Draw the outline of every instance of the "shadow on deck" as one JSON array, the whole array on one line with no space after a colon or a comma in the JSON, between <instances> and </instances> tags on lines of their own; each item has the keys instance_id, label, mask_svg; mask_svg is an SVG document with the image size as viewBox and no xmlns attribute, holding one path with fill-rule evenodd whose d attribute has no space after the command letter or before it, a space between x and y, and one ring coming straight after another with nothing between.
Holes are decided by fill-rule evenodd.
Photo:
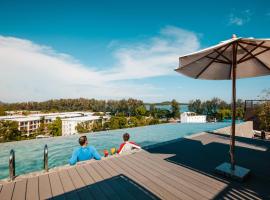
<instances>
[{"instance_id":1,"label":"shadow on deck","mask_svg":"<svg viewBox=\"0 0 270 200\"><path fill-rule=\"evenodd\" d=\"M214 199L221 199L225 198L232 199L270 199L270 142L245 138L237 137L236 142L237 140L235 152L237 165L239 165L251 169L251 174L249 178L241 183L229 179L225 179L221 176L216 174L214 171L215 167L219 165L225 161L230 163L229 154L229 136L212 133L208 133L190 139L186 138L156 147L148 149L149 152L155 154L173 154L174 156L164 159L167 161L189 169L193 170L210 177L223 182L228 186L217 194Z\"/></svg>"}]
</instances>

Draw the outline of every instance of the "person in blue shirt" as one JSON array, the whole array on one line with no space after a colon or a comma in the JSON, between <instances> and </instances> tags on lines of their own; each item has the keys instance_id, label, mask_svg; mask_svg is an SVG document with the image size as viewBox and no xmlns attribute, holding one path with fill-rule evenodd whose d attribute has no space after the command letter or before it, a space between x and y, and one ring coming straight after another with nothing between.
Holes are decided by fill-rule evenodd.
<instances>
[{"instance_id":1,"label":"person in blue shirt","mask_svg":"<svg viewBox=\"0 0 270 200\"><path fill-rule=\"evenodd\" d=\"M86 136L81 136L79 139L79 143L81 147L78 148L74 150L74 151L71 158L69 160L70 165L75 165L77 162L82 161L89 160L93 158L97 160L101 160L101 157L97 151L93 146L88 146L88 141Z\"/></svg>"}]
</instances>

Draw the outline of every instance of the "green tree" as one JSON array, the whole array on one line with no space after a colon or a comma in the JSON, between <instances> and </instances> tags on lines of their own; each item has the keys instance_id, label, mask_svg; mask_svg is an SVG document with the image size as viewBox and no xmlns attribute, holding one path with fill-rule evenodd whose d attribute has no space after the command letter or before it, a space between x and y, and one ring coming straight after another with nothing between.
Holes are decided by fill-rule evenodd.
<instances>
[{"instance_id":1,"label":"green tree","mask_svg":"<svg viewBox=\"0 0 270 200\"><path fill-rule=\"evenodd\" d=\"M190 101L188 107L188 108L190 112L194 112L198 114L202 114L203 112L202 104L201 100L197 99L194 101Z\"/></svg>"},{"instance_id":2,"label":"green tree","mask_svg":"<svg viewBox=\"0 0 270 200\"><path fill-rule=\"evenodd\" d=\"M258 116L260 129L267 131L270 131L270 102L266 102L262 104L258 109Z\"/></svg>"},{"instance_id":3,"label":"green tree","mask_svg":"<svg viewBox=\"0 0 270 200\"><path fill-rule=\"evenodd\" d=\"M129 128L130 127L135 127L139 126L140 123L137 117L130 117L128 121Z\"/></svg>"},{"instance_id":4,"label":"green tree","mask_svg":"<svg viewBox=\"0 0 270 200\"><path fill-rule=\"evenodd\" d=\"M172 113L171 111L171 116L174 118L179 118L180 116L180 107L178 102L174 99L173 99L171 103Z\"/></svg>"},{"instance_id":5,"label":"green tree","mask_svg":"<svg viewBox=\"0 0 270 200\"><path fill-rule=\"evenodd\" d=\"M110 118L110 129L119 129L126 128L128 125L126 117L122 117L114 116Z\"/></svg>"},{"instance_id":6,"label":"green tree","mask_svg":"<svg viewBox=\"0 0 270 200\"><path fill-rule=\"evenodd\" d=\"M0 121L0 136L1 140L5 142L9 141L18 140L21 138L21 133L18 129L18 122L12 121Z\"/></svg>"},{"instance_id":7,"label":"green tree","mask_svg":"<svg viewBox=\"0 0 270 200\"><path fill-rule=\"evenodd\" d=\"M231 110L229 109L219 109L218 112L218 119L221 120L227 119L231 118Z\"/></svg>"},{"instance_id":8,"label":"green tree","mask_svg":"<svg viewBox=\"0 0 270 200\"><path fill-rule=\"evenodd\" d=\"M142 105L140 106L135 109L135 112L136 116L145 116L147 111L144 105Z\"/></svg>"},{"instance_id":9,"label":"green tree","mask_svg":"<svg viewBox=\"0 0 270 200\"><path fill-rule=\"evenodd\" d=\"M95 121L93 122L93 126L92 130L95 131L99 131L103 130L102 123L101 121Z\"/></svg>"},{"instance_id":10,"label":"green tree","mask_svg":"<svg viewBox=\"0 0 270 200\"><path fill-rule=\"evenodd\" d=\"M87 126L88 125L84 122L80 122L82 123L78 123L75 128L78 132L79 133L85 133L89 132Z\"/></svg>"},{"instance_id":11,"label":"green tree","mask_svg":"<svg viewBox=\"0 0 270 200\"><path fill-rule=\"evenodd\" d=\"M40 135L44 135L46 132L47 126L46 128L45 122L45 118L43 115L40 120L40 125L36 131L36 134Z\"/></svg>"},{"instance_id":12,"label":"green tree","mask_svg":"<svg viewBox=\"0 0 270 200\"><path fill-rule=\"evenodd\" d=\"M158 124L160 123L158 119L152 118L151 120L150 118L149 125L153 125Z\"/></svg>"},{"instance_id":13,"label":"green tree","mask_svg":"<svg viewBox=\"0 0 270 200\"><path fill-rule=\"evenodd\" d=\"M61 136L62 134L62 120L58 117L57 116L56 120L55 120L50 124L48 126L48 131L51 135L56 136Z\"/></svg>"}]
</instances>

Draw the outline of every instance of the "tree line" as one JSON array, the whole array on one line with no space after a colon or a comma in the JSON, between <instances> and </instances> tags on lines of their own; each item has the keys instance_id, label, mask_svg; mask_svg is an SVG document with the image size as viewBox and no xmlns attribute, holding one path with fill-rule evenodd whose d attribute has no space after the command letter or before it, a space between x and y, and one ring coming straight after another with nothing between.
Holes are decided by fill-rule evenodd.
<instances>
[{"instance_id":1,"label":"tree line","mask_svg":"<svg viewBox=\"0 0 270 200\"><path fill-rule=\"evenodd\" d=\"M232 114L231 109L231 104L226 102L225 101L218 98L213 98L210 100L202 101L199 99L194 100L190 101L188 107L189 111L198 113L199 114L207 115L207 119L210 120L216 119L220 121L221 121L225 119L230 119ZM236 103L237 108L236 112L236 116L239 120L244 118L244 102L242 99L238 99Z\"/></svg>"},{"instance_id":2,"label":"tree line","mask_svg":"<svg viewBox=\"0 0 270 200\"><path fill-rule=\"evenodd\" d=\"M153 103L148 111L146 108L143 101L135 99L110 100L106 101L102 100L88 99L81 98L79 99L69 99L51 100L43 102L32 102L12 103L8 104L3 102L0 106L0 110L4 116L6 110L24 110L23 114L28 115L32 111L53 112L83 111L91 111L96 112L95 115L104 115L104 112L110 112L111 117L110 121L103 123L99 122L99 121L92 123L87 122L79 123L76 128L79 133L86 133L92 131L96 131L125 128L150 125L167 122L169 118L179 118L180 114L179 103L175 100L171 100L171 111L157 108ZM50 124L44 124L44 118L42 118L39 128L29 136L27 136L26 131L18 131L18 123L13 121L0 121L0 142L35 138L36 135L46 134L54 136L60 136L62 133L62 122L60 118L58 118Z\"/></svg>"}]
</instances>

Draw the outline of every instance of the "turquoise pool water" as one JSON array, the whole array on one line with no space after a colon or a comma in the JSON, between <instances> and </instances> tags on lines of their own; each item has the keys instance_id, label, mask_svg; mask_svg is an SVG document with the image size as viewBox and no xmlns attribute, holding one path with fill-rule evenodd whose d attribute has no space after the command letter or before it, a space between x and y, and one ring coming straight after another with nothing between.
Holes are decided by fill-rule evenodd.
<instances>
[{"instance_id":1,"label":"turquoise pool water","mask_svg":"<svg viewBox=\"0 0 270 200\"><path fill-rule=\"evenodd\" d=\"M68 160L73 150L78 146L78 142L77 142L79 135L62 137L44 139L13 142L0 144L0 179L8 178L8 165L9 153L11 149L15 149L16 165L16 175L42 170L43 164L43 153L44 145L47 144L49 149L49 166L50 168L63 165L68 164ZM165 124L125 129L86 134L90 144L95 146L102 155L103 149L109 149L113 147L118 147L122 140L122 134L126 132L130 133L131 139L135 141L143 147L179 138L199 132L213 130L224 127L229 125L229 123L224 122L220 123L189 124L175 123L177 124Z\"/></svg>"}]
</instances>

